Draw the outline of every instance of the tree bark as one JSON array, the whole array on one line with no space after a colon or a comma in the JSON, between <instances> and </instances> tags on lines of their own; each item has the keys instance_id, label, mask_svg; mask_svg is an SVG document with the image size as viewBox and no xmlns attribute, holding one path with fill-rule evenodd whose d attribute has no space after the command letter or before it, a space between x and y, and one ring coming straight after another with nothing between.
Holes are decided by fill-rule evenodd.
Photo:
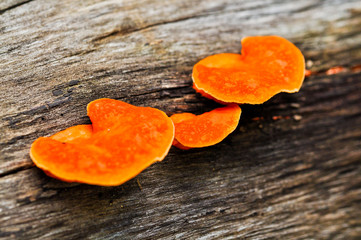
<instances>
[{"instance_id":1,"label":"tree bark","mask_svg":"<svg viewBox=\"0 0 361 240\"><path fill-rule=\"evenodd\" d=\"M108 1L72 1L5 0L0 5L0 239L274 239L359 239L361 235L361 16L361 1L312 0L288 1L181 0L177 1L148 0ZM150 167L135 178L118 187L102 187L63 182L50 178L33 165L28 153L31 143L40 136L48 136L73 125L89 123L85 106L92 100L105 97L122 100L138 106L156 107L170 115L177 112L202 113L220 106L212 101L202 97L192 89L191 71L194 64L206 56L223 52L241 52L241 37L253 35L280 35L295 43L305 55L307 68L314 73L307 77L300 92L295 94L279 94L262 105L242 105L241 122L235 131L221 143L211 147L184 151L172 148L165 160ZM341 71L328 70L341 65Z\"/></svg>"}]
</instances>

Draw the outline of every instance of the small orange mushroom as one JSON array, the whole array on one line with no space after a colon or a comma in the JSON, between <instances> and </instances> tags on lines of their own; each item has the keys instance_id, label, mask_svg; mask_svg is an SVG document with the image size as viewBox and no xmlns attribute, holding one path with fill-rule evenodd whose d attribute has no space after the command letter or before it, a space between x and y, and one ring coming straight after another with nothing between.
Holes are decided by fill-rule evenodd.
<instances>
[{"instance_id":1,"label":"small orange mushroom","mask_svg":"<svg viewBox=\"0 0 361 240\"><path fill-rule=\"evenodd\" d=\"M242 50L241 54L223 53L210 56L203 59L194 66L192 76L195 90L208 97L222 103L239 103L260 104L266 101L279 92L287 92L291 93L299 91L304 79L305 73L305 60L300 50L293 44L284 38L277 36L256 36L254 37L247 37L242 39Z\"/></svg>"},{"instance_id":2,"label":"small orange mushroom","mask_svg":"<svg viewBox=\"0 0 361 240\"><path fill-rule=\"evenodd\" d=\"M92 121L92 125L80 125L69 128L50 137L39 137L31 146L30 155L34 163L49 175L68 182L78 182L97 185L108 186L119 185L132 178L154 162L163 160L172 145L174 134L174 126L170 118L163 112L154 108L133 106L124 102L110 99L99 99L87 104L88 115Z\"/></svg>"},{"instance_id":3,"label":"small orange mushroom","mask_svg":"<svg viewBox=\"0 0 361 240\"><path fill-rule=\"evenodd\" d=\"M173 145L182 149L199 148L213 145L220 142L232 132L236 129L241 115L241 108L236 104L230 104L230 105L207 112L198 116L190 113L181 113L172 115L171 118L175 126L175 138Z\"/></svg>"}]
</instances>

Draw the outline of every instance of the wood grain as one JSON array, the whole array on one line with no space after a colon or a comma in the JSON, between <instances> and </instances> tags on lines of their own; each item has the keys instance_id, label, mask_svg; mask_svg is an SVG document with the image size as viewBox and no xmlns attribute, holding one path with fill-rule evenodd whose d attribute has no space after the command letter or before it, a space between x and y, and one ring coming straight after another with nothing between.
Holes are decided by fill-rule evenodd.
<instances>
[{"instance_id":1,"label":"wood grain","mask_svg":"<svg viewBox=\"0 0 361 240\"><path fill-rule=\"evenodd\" d=\"M171 1L152 0L106 1L95 0L83 1L32 1L9 0L0 2L0 239L359 239L361 235L361 80L361 1L307 0L289 2L272 0L233 1L229 0ZM316 73L306 78L300 93L294 94L279 94L263 105L243 105L241 121L236 131L221 143L213 147L183 151L173 148L164 161L151 166L136 178L119 187L102 187L64 183L46 176L33 165L28 155L30 144L38 137L52 134L73 125L87 123L86 104L92 100L103 97L118 99L137 105L156 107L170 114L185 111L200 113L218 107L216 103L203 98L192 90L191 74L192 66L203 57L220 52L240 52L240 39L245 36L278 34L296 43L306 57L307 68ZM330 76L326 70L335 66L344 66L344 71Z\"/></svg>"}]
</instances>

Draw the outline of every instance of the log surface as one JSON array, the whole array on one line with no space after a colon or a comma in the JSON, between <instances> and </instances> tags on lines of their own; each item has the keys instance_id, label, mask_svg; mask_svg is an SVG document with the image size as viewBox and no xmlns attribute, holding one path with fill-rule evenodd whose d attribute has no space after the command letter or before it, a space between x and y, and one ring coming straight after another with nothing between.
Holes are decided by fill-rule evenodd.
<instances>
[{"instance_id":1,"label":"log surface","mask_svg":"<svg viewBox=\"0 0 361 240\"><path fill-rule=\"evenodd\" d=\"M269 0L180 0L176 1L150 0L98 0L74 1L4 0L0 5L0 239L361 239L361 0L315 0L287 1ZM102 187L63 182L50 178L33 165L28 154L32 141L41 136L48 136L73 125L89 123L86 113L86 104L93 100L104 97L122 100L136 105L156 107L169 114L186 111L198 114L216 108L217 104L200 96L192 89L191 73L193 64L209 55L224 52L240 52L240 38L253 35L280 35L295 43L305 55L307 68L315 73L305 79L301 92L294 94L279 94L262 105L244 105L240 123L236 130L221 143L211 147L184 151L173 148L163 161L151 166L135 178L118 187ZM335 66L342 66L341 71L334 71Z\"/></svg>"}]
</instances>

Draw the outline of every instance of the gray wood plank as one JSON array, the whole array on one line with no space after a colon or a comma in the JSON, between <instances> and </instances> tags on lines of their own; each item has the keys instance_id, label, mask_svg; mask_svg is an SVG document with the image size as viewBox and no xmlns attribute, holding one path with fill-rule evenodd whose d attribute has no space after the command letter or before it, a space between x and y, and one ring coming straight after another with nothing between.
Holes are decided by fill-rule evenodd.
<instances>
[{"instance_id":1,"label":"gray wood plank","mask_svg":"<svg viewBox=\"0 0 361 240\"><path fill-rule=\"evenodd\" d=\"M240 1L192 1L188 0L176 1L34 1L4 1L0 7L0 239L196 239L272 239L358 239L361 235L361 86L361 13L361 1L307 0L289 2L272 0ZM185 111L201 113L219 106L215 103L201 97L192 90L191 74L192 66L203 57L220 52L240 52L240 39L245 36L279 34L293 41L305 55L308 68L316 73L306 79L301 91L296 94L279 94L263 105L243 105L241 121L236 131L223 142L213 147L183 151L173 148L164 161L151 166L136 178L118 187L102 187L64 183L46 176L33 165L28 155L30 143L40 136L49 135L73 125L87 123L86 104L92 100L103 97L118 99L137 105L156 107L170 114ZM344 72L328 76L327 69L336 66L344 66Z\"/></svg>"}]
</instances>

